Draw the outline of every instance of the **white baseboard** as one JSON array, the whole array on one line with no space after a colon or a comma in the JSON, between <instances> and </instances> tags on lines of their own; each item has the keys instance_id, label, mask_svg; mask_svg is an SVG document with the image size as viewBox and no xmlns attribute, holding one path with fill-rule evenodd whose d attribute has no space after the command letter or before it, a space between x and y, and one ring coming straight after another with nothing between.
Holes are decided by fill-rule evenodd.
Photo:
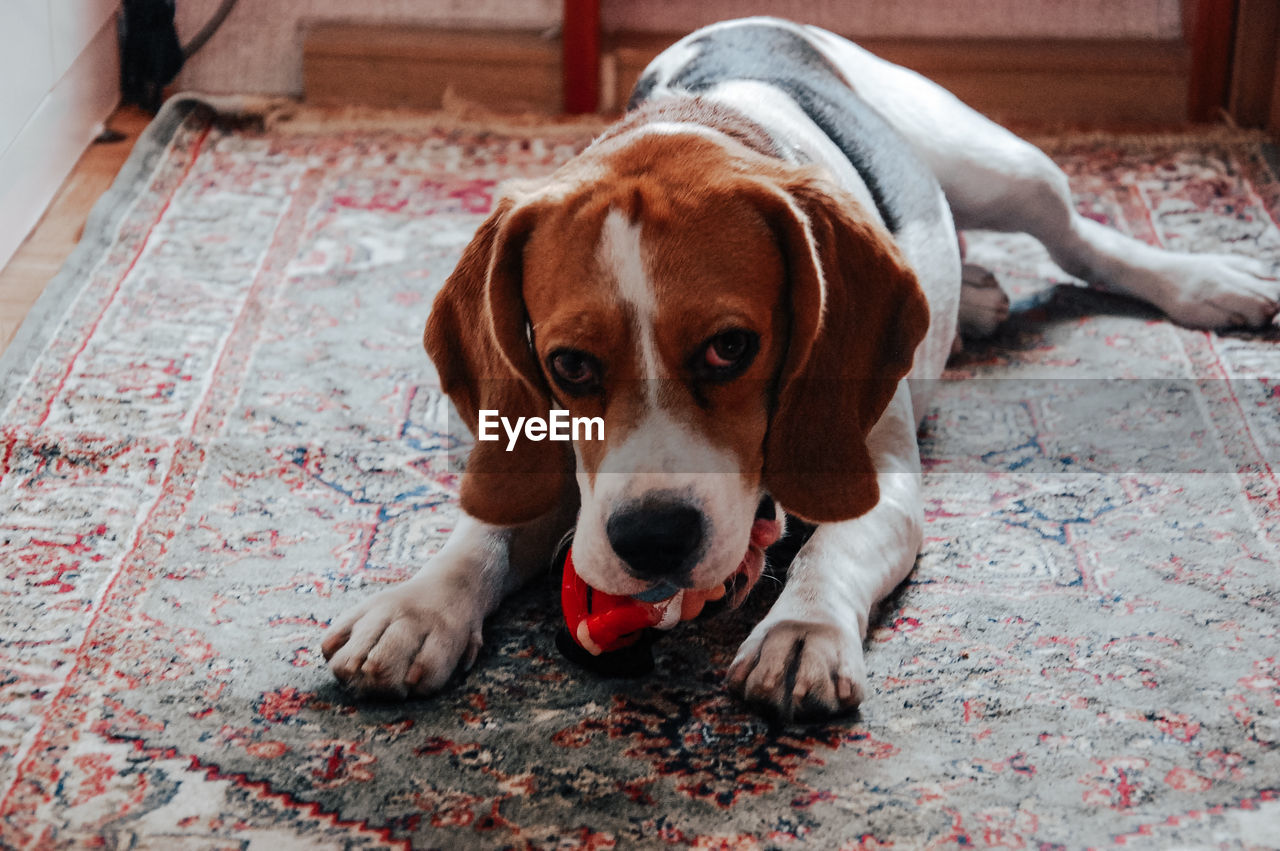
<instances>
[{"instance_id":1,"label":"white baseboard","mask_svg":"<svg viewBox=\"0 0 1280 851\"><path fill-rule=\"evenodd\" d=\"M43 100L11 144L0 155L0 268L5 266L40 218L80 156L95 136L98 127L119 104L119 59L116 24L113 16L97 33Z\"/></svg>"}]
</instances>

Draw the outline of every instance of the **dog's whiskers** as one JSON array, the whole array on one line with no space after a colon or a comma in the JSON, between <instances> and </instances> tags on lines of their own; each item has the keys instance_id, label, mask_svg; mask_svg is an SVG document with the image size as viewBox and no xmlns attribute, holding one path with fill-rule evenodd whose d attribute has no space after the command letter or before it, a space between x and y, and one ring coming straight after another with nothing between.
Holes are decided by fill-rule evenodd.
<instances>
[{"instance_id":1,"label":"dog's whiskers","mask_svg":"<svg viewBox=\"0 0 1280 851\"><path fill-rule=\"evenodd\" d=\"M550 575L555 576L563 571L565 560L574 538L575 529L571 527L560 538L553 549L553 553L548 565L548 571Z\"/></svg>"}]
</instances>

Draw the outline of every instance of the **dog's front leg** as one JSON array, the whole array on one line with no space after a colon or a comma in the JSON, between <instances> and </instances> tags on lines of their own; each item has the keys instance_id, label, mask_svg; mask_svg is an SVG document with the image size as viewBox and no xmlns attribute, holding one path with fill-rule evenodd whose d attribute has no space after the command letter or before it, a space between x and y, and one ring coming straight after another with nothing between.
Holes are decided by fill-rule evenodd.
<instances>
[{"instance_id":1,"label":"dog's front leg","mask_svg":"<svg viewBox=\"0 0 1280 851\"><path fill-rule=\"evenodd\" d=\"M876 468L881 499L870 512L852 520L820 525L793 560L783 592L765 618L749 635L729 670L729 684L735 692L782 720L829 715L854 709L869 693L862 648L873 607L909 574L922 543L923 527L919 455L910 399L903 382L893 402L867 438Z\"/></svg>"},{"instance_id":2,"label":"dog's front leg","mask_svg":"<svg viewBox=\"0 0 1280 851\"><path fill-rule=\"evenodd\" d=\"M336 678L359 691L399 694L427 694L440 689L458 668L472 665L481 646L483 623L505 596L547 568L555 544L573 522L577 501L527 524L513 527L493 526L462 514L444 546L410 579L359 602L331 626L321 648Z\"/></svg>"}]
</instances>

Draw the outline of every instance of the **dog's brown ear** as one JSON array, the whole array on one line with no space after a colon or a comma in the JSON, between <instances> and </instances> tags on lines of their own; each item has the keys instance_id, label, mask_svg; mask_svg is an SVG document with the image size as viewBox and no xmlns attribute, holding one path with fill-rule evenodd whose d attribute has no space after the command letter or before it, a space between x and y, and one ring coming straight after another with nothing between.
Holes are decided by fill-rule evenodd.
<instances>
[{"instance_id":1,"label":"dog's brown ear","mask_svg":"<svg viewBox=\"0 0 1280 851\"><path fill-rule=\"evenodd\" d=\"M818 175L807 174L791 179L774 198L774 209L766 212L786 252L790 289L791 323L788 347L778 378L775 409L765 447L764 484L785 509L810 522L830 522L853 518L869 511L880 498L866 438L911 367L915 350L930 323L927 303L916 278L885 228L868 215L856 199Z\"/></svg>"},{"instance_id":2,"label":"dog's brown ear","mask_svg":"<svg viewBox=\"0 0 1280 851\"><path fill-rule=\"evenodd\" d=\"M440 376L442 387L477 440L469 456L461 487L461 507L468 515L493 524L506 525L527 522L555 508L573 467L571 451L565 443L533 442L521 435L509 452L507 435L498 427L499 441L478 440L480 410L493 410L514 423L517 417L547 416L550 398L527 336L527 319L522 292L523 248L536 220L537 207L503 198L479 229L435 300L424 332L424 344Z\"/></svg>"}]
</instances>

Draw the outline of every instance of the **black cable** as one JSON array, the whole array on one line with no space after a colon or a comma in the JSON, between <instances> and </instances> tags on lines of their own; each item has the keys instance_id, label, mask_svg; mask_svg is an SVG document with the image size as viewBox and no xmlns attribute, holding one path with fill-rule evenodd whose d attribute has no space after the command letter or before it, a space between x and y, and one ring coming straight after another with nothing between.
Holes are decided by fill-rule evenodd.
<instances>
[{"instance_id":1,"label":"black cable","mask_svg":"<svg viewBox=\"0 0 1280 851\"><path fill-rule=\"evenodd\" d=\"M228 17L239 0L223 0L205 25L185 45L180 44L174 22L176 0L123 0L120 22L122 95L126 102L135 103L153 112L159 108L165 87L174 79L185 63L205 45Z\"/></svg>"},{"instance_id":2,"label":"black cable","mask_svg":"<svg viewBox=\"0 0 1280 851\"><path fill-rule=\"evenodd\" d=\"M182 47L184 60L188 60L201 49L221 26L238 2L238 0L222 0L221 4L202 29Z\"/></svg>"}]
</instances>

